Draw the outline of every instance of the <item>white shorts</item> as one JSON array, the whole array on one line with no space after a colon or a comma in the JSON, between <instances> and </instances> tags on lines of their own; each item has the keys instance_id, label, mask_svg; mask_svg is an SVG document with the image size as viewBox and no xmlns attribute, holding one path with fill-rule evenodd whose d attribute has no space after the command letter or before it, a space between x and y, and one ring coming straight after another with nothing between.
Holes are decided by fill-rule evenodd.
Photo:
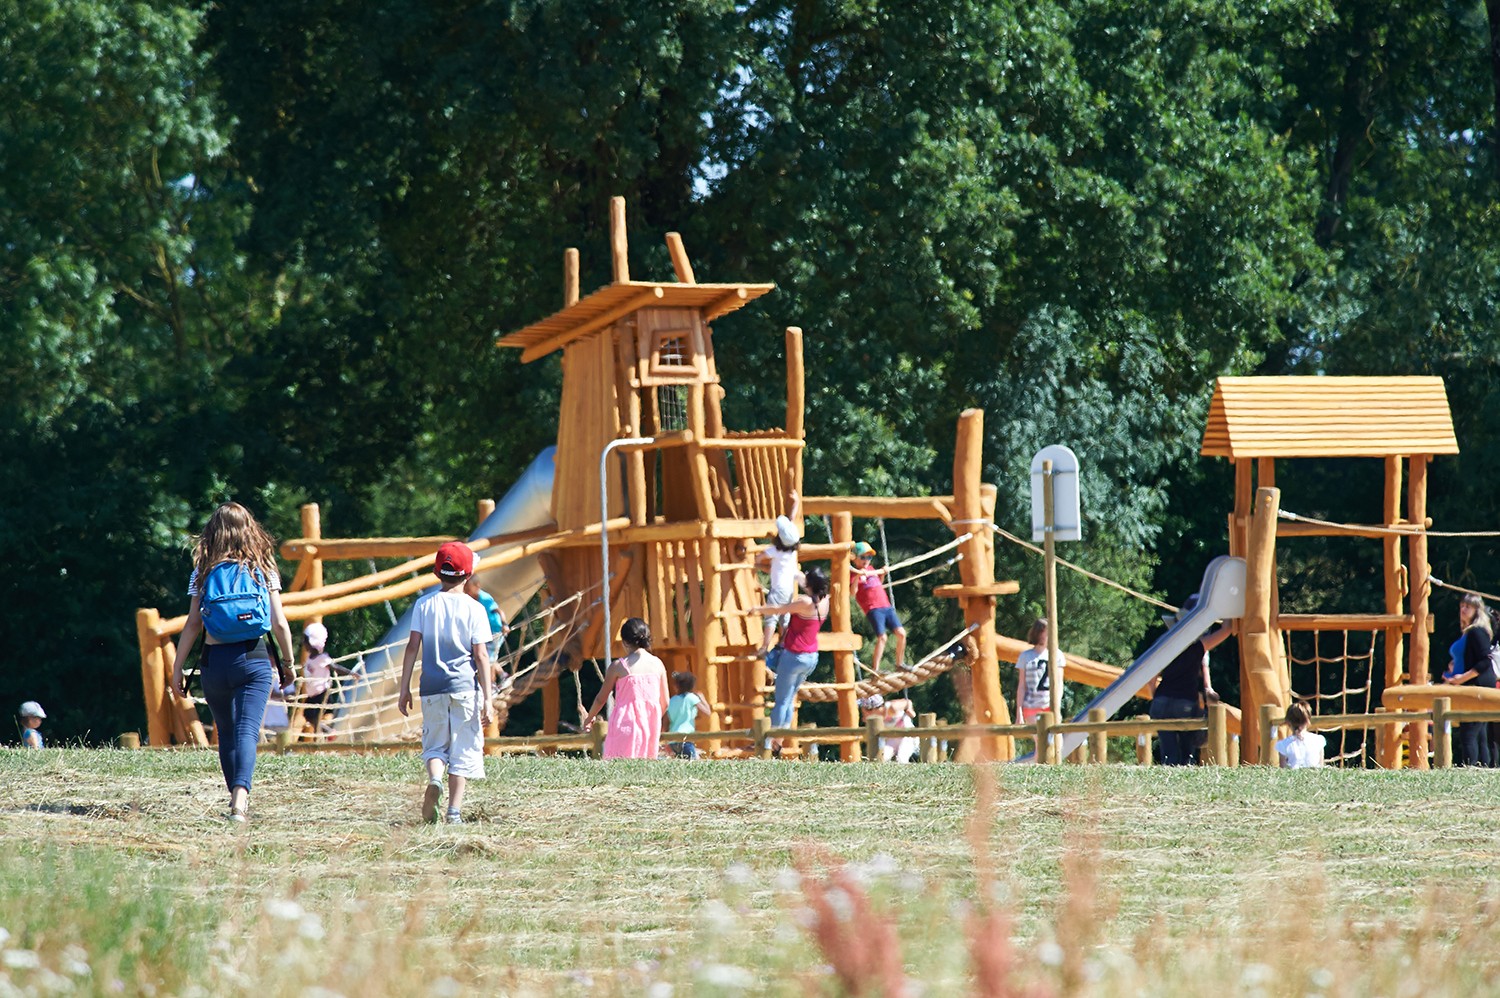
<instances>
[{"instance_id":1,"label":"white shorts","mask_svg":"<svg viewBox=\"0 0 1500 998\"><path fill-rule=\"evenodd\" d=\"M484 779L483 730L480 721L479 696L477 690L461 693L420 696L422 710L422 760L440 759L446 763L449 774L471 779Z\"/></svg>"}]
</instances>

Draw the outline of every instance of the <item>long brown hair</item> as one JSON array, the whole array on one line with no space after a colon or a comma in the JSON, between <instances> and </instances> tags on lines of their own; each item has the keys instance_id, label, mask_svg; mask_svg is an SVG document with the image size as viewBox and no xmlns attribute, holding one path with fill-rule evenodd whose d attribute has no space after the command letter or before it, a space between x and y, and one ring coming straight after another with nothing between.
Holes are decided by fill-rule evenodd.
<instances>
[{"instance_id":1,"label":"long brown hair","mask_svg":"<svg viewBox=\"0 0 1500 998\"><path fill-rule=\"evenodd\" d=\"M226 561L235 561L268 577L278 572L275 559L276 542L259 524L248 509L233 501L222 504L209 518L201 535L196 539L193 558L195 570L201 581L213 566Z\"/></svg>"}]
</instances>

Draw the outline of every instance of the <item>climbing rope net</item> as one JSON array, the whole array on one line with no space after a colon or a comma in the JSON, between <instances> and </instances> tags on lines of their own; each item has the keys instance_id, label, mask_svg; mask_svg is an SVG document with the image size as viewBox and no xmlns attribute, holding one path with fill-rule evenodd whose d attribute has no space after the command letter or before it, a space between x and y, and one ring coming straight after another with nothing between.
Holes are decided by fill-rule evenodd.
<instances>
[{"instance_id":1,"label":"climbing rope net","mask_svg":"<svg viewBox=\"0 0 1500 998\"><path fill-rule=\"evenodd\" d=\"M1307 704L1314 715L1370 713L1375 705L1376 648L1383 646L1383 633L1376 628L1369 631L1282 631L1284 649L1292 682L1292 697ZM1341 767L1364 768L1372 762L1374 749L1369 729L1359 728L1349 730L1340 725L1319 725L1320 733L1339 732L1340 750L1325 755L1325 763Z\"/></svg>"}]
</instances>

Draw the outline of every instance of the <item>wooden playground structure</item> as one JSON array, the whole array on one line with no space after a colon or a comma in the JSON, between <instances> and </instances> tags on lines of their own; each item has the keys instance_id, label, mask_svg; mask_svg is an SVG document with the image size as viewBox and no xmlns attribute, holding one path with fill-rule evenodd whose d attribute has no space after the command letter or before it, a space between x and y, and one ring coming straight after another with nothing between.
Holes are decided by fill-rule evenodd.
<instances>
[{"instance_id":1,"label":"wooden playground structure","mask_svg":"<svg viewBox=\"0 0 1500 998\"><path fill-rule=\"evenodd\" d=\"M757 430L726 429L711 322L774 290L771 284L699 284L679 235L666 236L676 280L633 281L629 269L623 198L610 203L612 283L581 297L578 250L564 253L562 309L497 341L529 363L560 352L563 379L549 525L472 542L480 571L535 557L545 578L550 625L536 643L533 663L502 688L497 704L506 709L534 691L543 697L543 739L562 747L560 677L619 650L603 625L642 616L669 671L691 672L713 709L696 741L719 756L761 754L769 710L767 669L757 652L762 622L748 611L765 600L753 566L760 540L771 536L793 490L802 494L805 438L803 333L796 326L785 329L786 394L784 426ZM1442 382L1436 378L1220 378L1211 405L1201 454L1232 460L1236 481L1228 548L1251 566L1246 613L1238 628L1243 712L1228 711L1223 728L1240 736L1239 759L1259 758L1262 717L1281 717L1293 690L1287 635L1299 632L1368 631L1385 639L1382 688L1426 681L1430 625L1426 580L1426 466L1433 455L1457 452ZM832 657L833 681L803 685L799 700L837 702L838 729L808 735L853 762L879 743L861 727L856 698L873 690L894 692L962 665L970 729L956 759L1011 760L1017 733L1000 686L999 661L1013 661L1027 645L995 631L996 600L1020 587L994 577L996 487L982 481L983 412L975 408L958 417L951 495L903 497L803 496L803 513L828 517L831 542L801 544L802 562L827 561L831 580L830 625L818 645ZM861 679L857 657L863 641L851 628L851 553L854 518L939 520L953 530L960 581L932 590L960 604L965 629L909 672ZM309 621L412 596L429 587L431 555L448 537L324 539L316 505L303 508L302 537L283 543L280 554L299 565L282 599L291 621ZM1383 542L1387 605L1376 614L1279 614L1276 541L1321 533L1378 538ZM1369 456L1385 460L1385 520L1367 527L1281 520L1274 486L1277 458ZM184 619L142 608L136 616L150 745L209 743L194 704L165 691ZM326 560L406 559L356 579L324 585ZM1104 687L1123 674L1119 668L1068 654L1066 679ZM335 733L344 746L392 737L387 707L368 728ZM1427 725L1407 725L1410 765L1427 764ZM1382 739L1380 766L1401 764L1395 737ZM394 669L370 680L394 688ZM1410 568L1400 562L1401 539L1406 538ZM1403 461L1409 469L1402 516Z\"/></svg>"}]
</instances>

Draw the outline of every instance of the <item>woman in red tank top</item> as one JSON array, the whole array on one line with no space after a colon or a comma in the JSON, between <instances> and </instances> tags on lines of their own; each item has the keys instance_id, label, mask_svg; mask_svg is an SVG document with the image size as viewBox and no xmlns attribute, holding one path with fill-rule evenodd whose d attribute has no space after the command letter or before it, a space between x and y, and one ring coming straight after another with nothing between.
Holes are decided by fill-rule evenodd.
<instances>
[{"instance_id":1,"label":"woman in red tank top","mask_svg":"<svg viewBox=\"0 0 1500 998\"><path fill-rule=\"evenodd\" d=\"M750 612L765 616L789 614L790 618L785 629L782 648L775 669L775 697L771 715L771 728L784 728L790 725L798 688L818 664L817 634L828 614L829 579L826 572L820 568L807 570L801 587L803 591L784 605L766 605L753 608ZM772 739L772 748L779 749L780 739Z\"/></svg>"}]
</instances>

